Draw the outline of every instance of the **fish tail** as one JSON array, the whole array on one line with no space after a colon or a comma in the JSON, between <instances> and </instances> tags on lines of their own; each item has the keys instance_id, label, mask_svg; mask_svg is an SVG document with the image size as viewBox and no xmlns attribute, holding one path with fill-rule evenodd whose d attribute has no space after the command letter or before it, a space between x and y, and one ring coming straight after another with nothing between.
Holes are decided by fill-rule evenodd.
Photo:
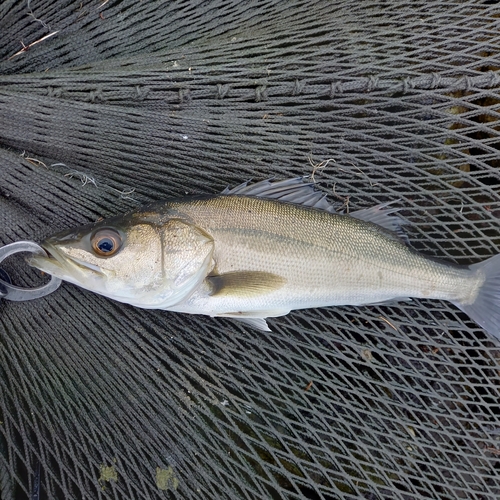
<instances>
[{"instance_id":1,"label":"fish tail","mask_svg":"<svg viewBox=\"0 0 500 500\"><path fill-rule=\"evenodd\" d=\"M457 302L454 304L467 314L472 319L497 339L500 340L500 254L484 261L470 266L471 271L482 273L485 279L477 294L475 302L468 304Z\"/></svg>"}]
</instances>

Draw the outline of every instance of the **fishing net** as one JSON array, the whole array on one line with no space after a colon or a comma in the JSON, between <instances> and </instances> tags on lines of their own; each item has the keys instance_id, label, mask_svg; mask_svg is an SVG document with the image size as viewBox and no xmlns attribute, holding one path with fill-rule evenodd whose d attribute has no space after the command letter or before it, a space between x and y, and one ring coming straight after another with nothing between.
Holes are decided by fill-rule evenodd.
<instances>
[{"instance_id":1,"label":"fishing net","mask_svg":"<svg viewBox=\"0 0 500 500\"><path fill-rule=\"evenodd\" d=\"M0 245L27 238L38 241L56 231L125 212L147 202L185 194L215 193L246 180L311 175L344 212L396 199L414 249L468 265L500 252L500 9L495 1L212 1L68 0L23 2L4 0L0 6ZM263 334L235 321L136 309L65 284L56 293L31 303L0 302L0 499L363 499L495 499L500 497L500 344L450 303L422 300L363 307L340 307L301 311L269 321L272 332ZM32 285L44 279L17 257L1 265L17 284Z\"/></svg>"}]
</instances>

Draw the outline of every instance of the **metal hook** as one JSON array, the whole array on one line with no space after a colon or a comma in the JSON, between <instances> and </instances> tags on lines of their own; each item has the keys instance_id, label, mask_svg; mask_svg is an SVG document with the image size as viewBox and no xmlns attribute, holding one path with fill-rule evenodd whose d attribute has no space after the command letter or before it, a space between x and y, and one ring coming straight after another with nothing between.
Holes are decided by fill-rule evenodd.
<instances>
[{"instance_id":1,"label":"metal hook","mask_svg":"<svg viewBox=\"0 0 500 500\"><path fill-rule=\"evenodd\" d=\"M4 271L0 275L0 298L12 301L25 301L40 298L53 292L60 286L61 282L59 278L52 276L50 282L39 287L31 288L25 288L16 286L11 284L9 279L1 279L8 277ZM30 241L19 241L4 246L0 248L0 263L8 257L16 253L27 252L36 253L46 255L44 249L34 242Z\"/></svg>"}]
</instances>

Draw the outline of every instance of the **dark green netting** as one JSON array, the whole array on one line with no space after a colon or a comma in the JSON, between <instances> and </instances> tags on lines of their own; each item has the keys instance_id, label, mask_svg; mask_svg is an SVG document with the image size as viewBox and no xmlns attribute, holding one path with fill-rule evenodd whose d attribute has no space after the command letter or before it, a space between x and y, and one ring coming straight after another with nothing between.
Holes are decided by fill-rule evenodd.
<instances>
[{"instance_id":1,"label":"dark green netting","mask_svg":"<svg viewBox=\"0 0 500 500\"><path fill-rule=\"evenodd\" d=\"M500 8L495 1L233 1L59 0L3 1L0 9L0 245L27 238L38 241L56 231L123 212L146 202L187 193L213 193L246 180L311 174L341 207L361 208L396 198L410 224L405 228L415 249L467 265L500 252ZM51 296L29 303L0 302L0 500L31 498L39 471L42 499L405 499L497 499L500 495L500 344L449 303L423 300L381 306L329 308L296 312L269 321L272 333L261 333L231 321L132 308L65 284ZM18 284L33 284L41 279L17 257L1 264Z\"/></svg>"}]
</instances>

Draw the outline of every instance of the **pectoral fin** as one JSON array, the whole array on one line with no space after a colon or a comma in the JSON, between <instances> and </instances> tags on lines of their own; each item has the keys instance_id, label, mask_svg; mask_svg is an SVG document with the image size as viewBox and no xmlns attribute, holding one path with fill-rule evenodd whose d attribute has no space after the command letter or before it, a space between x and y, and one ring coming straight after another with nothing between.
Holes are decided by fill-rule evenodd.
<instances>
[{"instance_id":1,"label":"pectoral fin","mask_svg":"<svg viewBox=\"0 0 500 500\"><path fill-rule=\"evenodd\" d=\"M226 297L254 297L269 293L281 288L286 283L286 279L278 275L272 273L255 271L236 271L217 275L209 276L205 279L211 289L211 296Z\"/></svg>"}]
</instances>

